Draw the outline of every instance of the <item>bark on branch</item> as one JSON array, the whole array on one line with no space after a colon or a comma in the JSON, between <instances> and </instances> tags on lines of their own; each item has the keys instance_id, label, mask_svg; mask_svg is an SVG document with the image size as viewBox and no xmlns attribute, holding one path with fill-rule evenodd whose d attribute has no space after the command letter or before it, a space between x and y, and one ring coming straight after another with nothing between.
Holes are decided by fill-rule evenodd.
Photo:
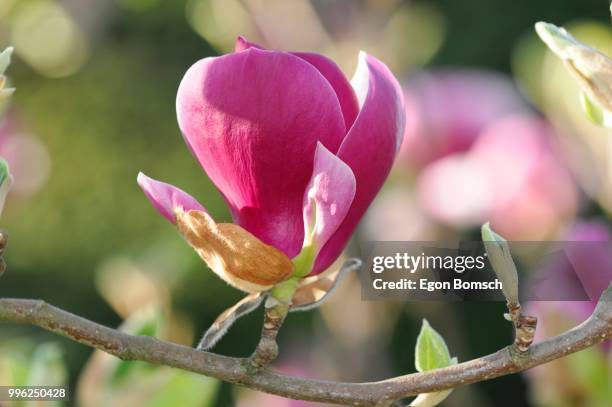
<instances>
[{"instance_id":1,"label":"bark on branch","mask_svg":"<svg viewBox=\"0 0 612 407\"><path fill-rule=\"evenodd\" d=\"M35 325L88 346L96 348L126 360L136 360L183 369L265 392L296 399L359 406L384 406L404 397L451 388L522 371L581 350L612 338L612 283L602 295L596 308L590 318L575 328L555 337L533 345L525 352L517 352L510 346L489 355L445 368L423 373L415 373L375 382L361 383L343 383L285 376L267 368L253 372L247 359L227 357L147 337L133 336L98 324L52 306L40 300L0 299L0 321Z\"/></svg>"}]
</instances>

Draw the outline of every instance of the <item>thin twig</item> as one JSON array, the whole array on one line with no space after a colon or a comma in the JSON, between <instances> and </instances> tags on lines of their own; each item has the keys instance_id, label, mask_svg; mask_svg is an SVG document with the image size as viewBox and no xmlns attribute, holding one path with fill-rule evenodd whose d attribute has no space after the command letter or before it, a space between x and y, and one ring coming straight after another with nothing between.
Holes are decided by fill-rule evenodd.
<instances>
[{"instance_id":1,"label":"thin twig","mask_svg":"<svg viewBox=\"0 0 612 407\"><path fill-rule=\"evenodd\" d=\"M266 302L264 313L264 320L260 340L250 360L251 365L255 368L260 368L268 365L277 358L279 350L276 340L279 331L289 311L289 304L276 302L274 298L269 297Z\"/></svg>"},{"instance_id":2,"label":"thin twig","mask_svg":"<svg viewBox=\"0 0 612 407\"><path fill-rule=\"evenodd\" d=\"M252 372L247 360L223 356L147 337L133 336L95 323L37 300L9 299L0 299L0 321L31 324L127 360L136 360L175 367L209 376L258 390L290 398L347 405L370 406L423 393L437 391L486 380L522 371L581 350L612 338L612 284L602 295L594 312L589 319L573 329L562 334L531 346L529 351L519 354L506 347L492 354L459 364L427 372L410 374L376 382L362 383L341 383L286 376L265 368Z\"/></svg>"}]
</instances>

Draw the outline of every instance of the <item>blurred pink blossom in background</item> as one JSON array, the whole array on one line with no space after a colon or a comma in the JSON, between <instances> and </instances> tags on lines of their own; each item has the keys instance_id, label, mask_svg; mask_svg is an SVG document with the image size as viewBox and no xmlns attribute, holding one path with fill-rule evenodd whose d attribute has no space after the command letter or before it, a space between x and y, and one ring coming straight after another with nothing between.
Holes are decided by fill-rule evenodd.
<instances>
[{"instance_id":1,"label":"blurred pink blossom in background","mask_svg":"<svg viewBox=\"0 0 612 407\"><path fill-rule=\"evenodd\" d=\"M468 152L450 155L435 162L423 170L418 179L417 186L421 203L429 215L442 222L456 227L475 226L490 220L496 229L508 239L521 240L540 240L554 236L560 226L572 219L577 209L578 195L574 181L554 146L552 129L543 119L529 115L504 117L484 129Z\"/></svg>"},{"instance_id":2,"label":"blurred pink blossom in background","mask_svg":"<svg viewBox=\"0 0 612 407\"><path fill-rule=\"evenodd\" d=\"M424 231L396 237L426 239L435 238L435 225L462 231L490 221L495 229L510 240L538 240L554 238L562 228L574 219L579 205L579 191L556 145L556 135L547 121L529 110L511 81L500 74L474 70L446 70L432 73L420 73L405 86L408 124L400 158L395 168L395 184L387 188L371 211L379 217L383 212L386 225L395 223L390 217L396 216L397 225L401 224L400 216L419 220L414 228ZM405 196L404 211L398 210L398 196Z\"/></svg>"},{"instance_id":3,"label":"blurred pink blossom in background","mask_svg":"<svg viewBox=\"0 0 612 407\"><path fill-rule=\"evenodd\" d=\"M418 170L436 160L453 153L466 151L471 147L485 127L505 115L525 111L526 107L511 80L501 74L491 71L462 69L448 70L423 71L408 81L405 91L408 119L405 138L401 153L405 164Z\"/></svg>"}]
</instances>

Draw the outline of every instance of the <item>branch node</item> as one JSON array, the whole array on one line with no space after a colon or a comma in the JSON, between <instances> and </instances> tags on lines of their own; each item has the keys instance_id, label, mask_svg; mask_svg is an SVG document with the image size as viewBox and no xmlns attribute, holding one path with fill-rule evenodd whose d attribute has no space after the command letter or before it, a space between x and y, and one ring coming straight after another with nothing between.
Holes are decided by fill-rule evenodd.
<instances>
[{"instance_id":1,"label":"branch node","mask_svg":"<svg viewBox=\"0 0 612 407\"><path fill-rule=\"evenodd\" d=\"M521 313L522 309L520 303L512 303L508 302L507 307L509 312L508 315L513 324L515 336L513 347L516 350L520 353L524 353L528 351L533 341L535 335L537 324L537 318L533 316L528 316Z\"/></svg>"}]
</instances>

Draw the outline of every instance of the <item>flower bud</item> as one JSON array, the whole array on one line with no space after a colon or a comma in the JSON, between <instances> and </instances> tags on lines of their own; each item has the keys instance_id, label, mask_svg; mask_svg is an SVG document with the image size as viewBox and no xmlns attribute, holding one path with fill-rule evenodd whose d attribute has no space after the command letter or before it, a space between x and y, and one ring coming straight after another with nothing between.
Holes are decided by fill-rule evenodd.
<instances>
[{"instance_id":1,"label":"flower bud","mask_svg":"<svg viewBox=\"0 0 612 407\"><path fill-rule=\"evenodd\" d=\"M247 292L259 292L267 290L290 276L293 271L293 265L291 261L284 253L272 246L266 244L238 225L229 223L216 223L205 211L193 210L185 211L177 208L175 215L177 227L187 241L214 272L230 285Z\"/></svg>"},{"instance_id":2,"label":"flower bud","mask_svg":"<svg viewBox=\"0 0 612 407\"><path fill-rule=\"evenodd\" d=\"M608 111L612 112L612 59L591 47L580 42L564 29L548 23L538 22L535 27L539 36L555 54L559 56L581 88L592 100Z\"/></svg>"},{"instance_id":3,"label":"flower bud","mask_svg":"<svg viewBox=\"0 0 612 407\"><path fill-rule=\"evenodd\" d=\"M497 276L502 283L502 290L509 305L519 305L518 290L518 275L516 267L510 252L510 248L506 240L491 229L488 222L481 227L482 238L489 260L494 271Z\"/></svg>"}]
</instances>

